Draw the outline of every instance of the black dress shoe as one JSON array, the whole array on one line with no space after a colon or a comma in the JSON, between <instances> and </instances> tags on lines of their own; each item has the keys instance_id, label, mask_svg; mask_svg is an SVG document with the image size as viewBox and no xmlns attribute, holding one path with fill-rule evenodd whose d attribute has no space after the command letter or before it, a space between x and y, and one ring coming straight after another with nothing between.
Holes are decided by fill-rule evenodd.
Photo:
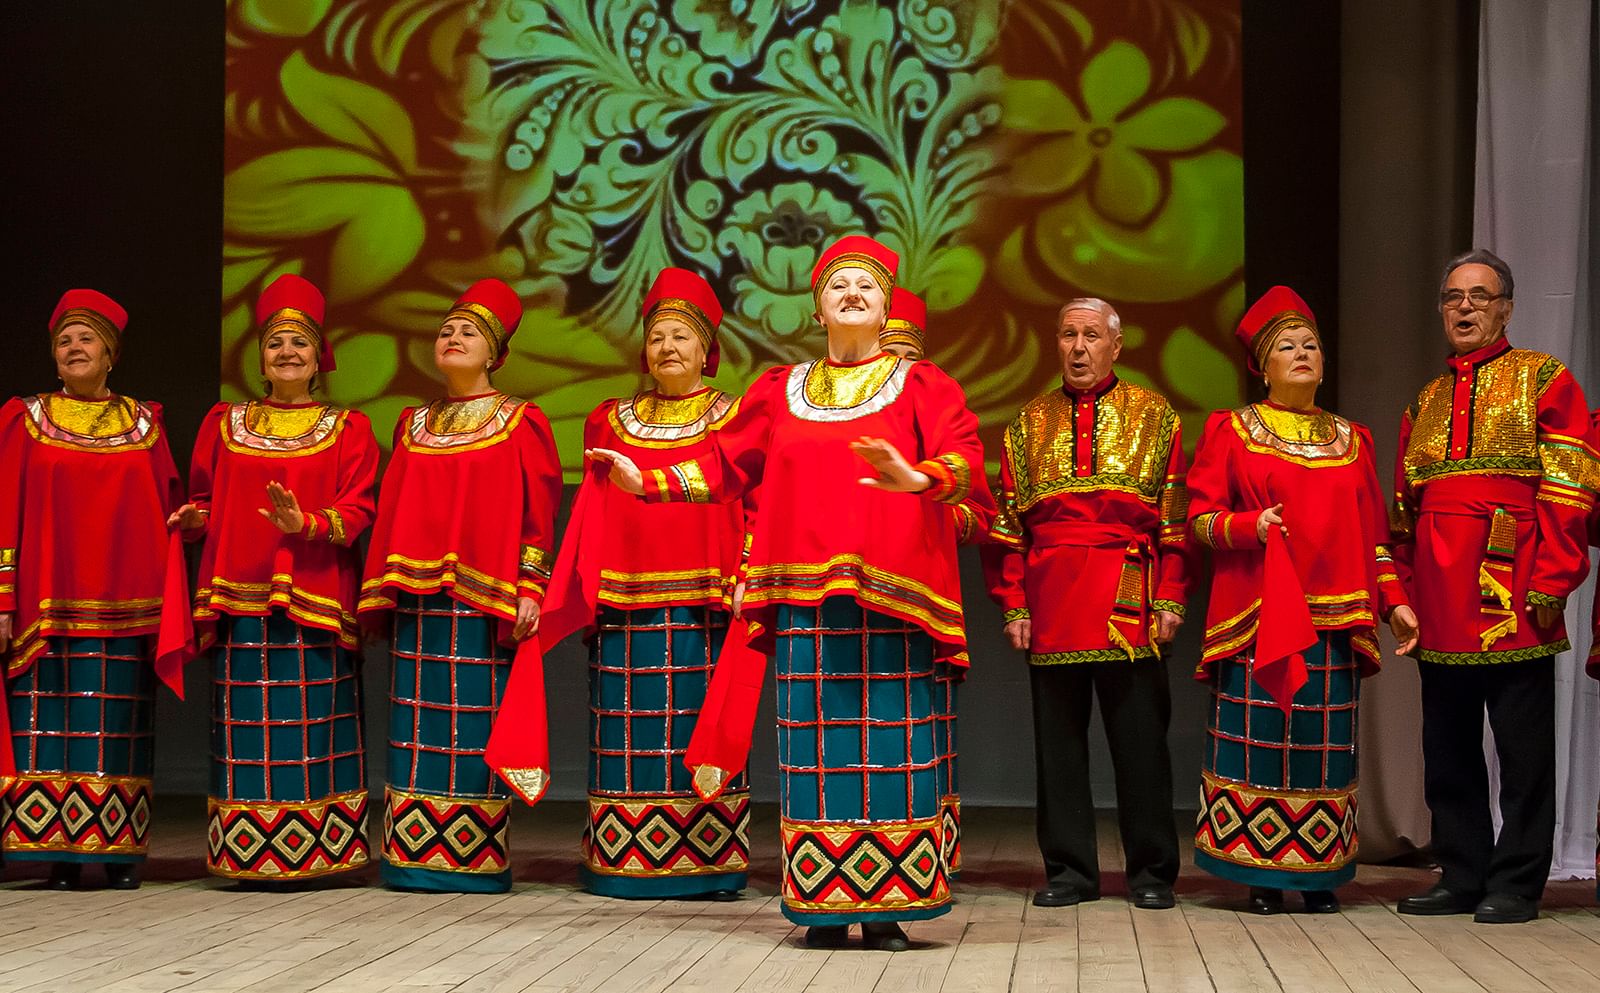
<instances>
[{"instance_id":1,"label":"black dress shoe","mask_svg":"<svg viewBox=\"0 0 1600 993\"><path fill-rule=\"evenodd\" d=\"M1099 892L1087 893L1069 885L1057 885L1035 892L1032 901L1034 906L1050 908L1073 906L1080 903L1099 899Z\"/></svg>"},{"instance_id":2,"label":"black dress shoe","mask_svg":"<svg viewBox=\"0 0 1600 993\"><path fill-rule=\"evenodd\" d=\"M1262 887L1251 887L1246 909L1251 913L1261 915L1273 915L1282 913L1284 909L1284 900L1282 890Z\"/></svg>"},{"instance_id":3,"label":"black dress shoe","mask_svg":"<svg viewBox=\"0 0 1600 993\"><path fill-rule=\"evenodd\" d=\"M865 949L895 952L906 951L910 948L907 936L896 922L867 922L862 925L863 933L863 945Z\"/></svg>"},{"instance_id":4,"label":"black dress shoe","mask_svg":"<svg viewBox=\"0 0 1600 993\"><path fill-rule=\"evenodd\" d=\"M808 926L805 937L806 947L835 949L844 947L847 943L849 930L847 925Z\"/></svg>"},{"instance_id":5,"label":"black dress shoe","mask_svg":"<svg viewBox=\"0 0 1600 993\"><path fill-rule=\"evenodd\" d=\"M715 902L733 902L739 900L741 896L741 891L724 889L711 891L705 894L705 899Z\"/></svg>"},{"instance_id":6,"label":"black dress shoe","mask_svg":"<svg viewBox=\"0 0 1600 993\"><path fill-rule=\"evenodd\" d=\"M108 888L115 890L137 890L140 886L140 866L136 863L106 863L105 872Z\"/></svg>"},{"instance_id":7,"label":"black dress shoe","mask_svg":"<svg viewBox=\"0 0 1600 993\"><path fill-rule=\"evenodd\" d=\"M1329 914L1338 913L1340 909L1340 902L1335 892L1328 890L1310 890L1302 892L1305 912L1315 914Z\"/></svg>"},{"instance_id":8,"label":"black dress shoe","mask_svg":"<svg viewBox=\"0 0 1600 993\"><path fill-rule=\"evenodd\" d=\"M1160 910L1173 908L1176 904L1173 888L1165 886L1152 885L1136 887L1130 894L1130 901L1135 908L1146 910Z\"/></svg>"},{"instance_id":9,"label":"black dress shoe","mask_svg":"<svg viewBox=\"0 0 1600 993\"><path fill-rule=\"evenodd\" d=\"M1400 914L1423 916L1436 916L1471 913L1479 902L1477 895L1459 893L1439 884L1423 893L1404 898L1399 901L1397 909Z\"/></svg>"},{"instance_id":10,"label":"black dress shoe","mask_svg":"<svg viewBox=\"0 0 1600 993\"><path fill-rule=\"evenodd\" d=\"M52 866L51 872L46 885L47 889L64 891L78 889L81 875L81 864L74 862L54 862Z\"/></svg>"},{"instance_id":11,"label":"black dress shoe","mask_svg":"<svg viewBox=\"0 0 1600 993\"><path fill-rule=\"evenodd\" d=\"M1530 898L1504 893L1491 893L1476 905L1473 919L1475 923L1494 924L1523 923L1535 920L1539 915L1539 902Z\"/></svg>"}]
</instances>

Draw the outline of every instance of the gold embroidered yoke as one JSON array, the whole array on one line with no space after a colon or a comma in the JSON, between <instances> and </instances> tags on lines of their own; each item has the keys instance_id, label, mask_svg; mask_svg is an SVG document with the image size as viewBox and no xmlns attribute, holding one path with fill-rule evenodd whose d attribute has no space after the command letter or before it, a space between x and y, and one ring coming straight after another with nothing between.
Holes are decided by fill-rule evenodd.
<instances>
[{"instance_id":1,"label":"gold embroidered yoke","mask_svg":"<svg viewBox=\"0 0 1600 993\"><path fill-rule=\"evenodd\" d=\"M1560 361L1541 352L1515 348L1503 338L1479 350L1447 359L1450 372L1426 384L1402 419L1390 522L1400 574L1426 620L1421 651L1424 660L1449 663L1506 661L1552 654L1566 644L1563 625L1541 630L1528 619L1524 606L1562 607L1587 573L1586 522L1600 490L1600 466L1581 388Z\"/></svg>"},{"instance_id":2,"label":"gold embroidered yoke","mask_svg":"<svg viewBox=\"0 0 1600 993\"><path fill-rule=\"evenodd\" d=\"M1111 377L1089 391L1052 390L1027 403L1004 435L998 514L989 534L994 544L984 550L985 573L991 595L1009 621L1030 618L1039 648L1029 658L1034 664L1153 656L1157 652L1146 628L1154 610L1183 615L1193 571L1191 545L1185 525L1188 503L1180 424L1172 408L1160 394ZM1038 616L1039 605L1050 604L1049 618Z\"/></svg>"}]
</instances>

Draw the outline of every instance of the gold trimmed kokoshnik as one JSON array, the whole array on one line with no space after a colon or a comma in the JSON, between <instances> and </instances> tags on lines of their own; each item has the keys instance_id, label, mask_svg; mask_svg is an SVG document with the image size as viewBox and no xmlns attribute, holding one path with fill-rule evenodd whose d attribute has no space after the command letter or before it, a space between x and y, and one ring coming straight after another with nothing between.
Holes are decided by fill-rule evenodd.
<instances>
[{"instance_id":1,"label":"gold trimmed kokoshnik","mask_svg":"<svg viewBox=\"0 0 1600 993\"><path fill-rule=\"evenodd\" d=\"M1312 331L1316 337L1320 348L1321 342L1320 332L1314 322L1308 320L1306 316L1295 311L1285 311L1271 318L1256 334L1252 340L1252 348L1258 369L1265 369L1267 353L1280 335L1294 328L1304 328Z\"/></svg>"},{"instance_id":2,"label":"gold trimmed kokoshnik","mask_svg":"<svg viewBox=\"0 0 1600 993\"><path fill-rule=\"evenodd\" d=\"M301 310L291 307L284 307L274 312L263 322L258 340L258 349L264 352L268 338L282 330L297 330L311 338L315 347L320 351L324 339L321 327L310 315Z\"/></svg>"},{"instance_id":3,"label":"gold trimmed kokoshnik","mask_svg":"<svg viewBox=\"0 0 1600 993\"><path fill-rule=\"evenodd\" d=\"M492 358L498 358L504 351L507 337L504 327L499 318L487 306L474 302L462 302L448 312L445 318L446 323L455 318L464 318L470 321L476 326L489 338L492 345Z\"/></svg>"},{"instance_id":4,"label":"gold trimmed kokoshnik","mask_svg":"<svg viewBox=\"0 0 1600 993\"><path fill-rule=\"evenodd\" d=\"M100 313L88 308L70 308L64 312L51 329L50 334L53 349L54 339L64 327L76 323L85 324L101 338L110 354L112 363L116 363L120 357L121 334L113 323Z\"/></svg>"},{"instance_id":5,"label":"gold trimmed kokoshnik","mask_svg":"<svg viewBox=\"0 0 1600 993\"><path fill-rule=\"evenodd\" d=\"M846 252L832 259L818 275L813 284L813 297L819 311L821 297L827 282L842 268L860 268L866 270L876 281L885 298L885 306L890 298L896 282L894 273L877 259L864 253Z\"/></svg>"},{"instance_id":6,"label":"gold trimmed kokoshnik","mask_svg":"<svg viewBox=\"0 0 1600 993\"><path fill-rule=\"evenodd\" d=\"M715 326L701 309L693 303L682 298L663 297L654 304L644 320L645 333L647 337L651 328L656 321L675 317L685 322L698 337L704 349L709 352L715 340Z\"/></svg>"},{"instance_id":7,"label":"gold trimmed kokoshnik","mask_svg":"<svg viewBox=\"0 0 1600 993\"><path fill-rule=\"evenodd\" d=\"M923 333L915 324L902 318L889 318L879 336L880 346L902 345L914 348L920 357L925 351L925 341Z\"/></svg>"}]
</instances>

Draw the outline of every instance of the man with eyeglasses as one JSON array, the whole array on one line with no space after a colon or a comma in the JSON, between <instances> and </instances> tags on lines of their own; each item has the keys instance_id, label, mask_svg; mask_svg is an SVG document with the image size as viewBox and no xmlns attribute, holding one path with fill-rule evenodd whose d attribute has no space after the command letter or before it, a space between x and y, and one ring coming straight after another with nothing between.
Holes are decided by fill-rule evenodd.
<instances>
[{"instance_id":1,"label":"man with eyeglasses","mask_svg":"<svg viewBox=\"0 0 1600 993\"><path fill-rule=\"evenodd\" d=\"M1553 855L1555 799L1554 655L1569 648L1561 611L1587 573L1586 520L1600 487L1600 462L1589 439L1588 410L1580 387L1561 362L1543 353L1513 347L1504 335L1513 311L1513 278L1508 265L1489 251L1475 250L1449 260L1438 299L1450 355L1449 372L1427 384L1401 420L1393 522L1395 563L1419 616L1428 619L1419 636L1425 796L1432 815L1433 854L1442 871L1437 886L1399 902L1400 913L1424 915L1471 913L1479 923L1515 923L1535 919ZM1486 708L1499 761L1501 830L1495 835L1482 744Z\"/></svg>"}]
</instances>

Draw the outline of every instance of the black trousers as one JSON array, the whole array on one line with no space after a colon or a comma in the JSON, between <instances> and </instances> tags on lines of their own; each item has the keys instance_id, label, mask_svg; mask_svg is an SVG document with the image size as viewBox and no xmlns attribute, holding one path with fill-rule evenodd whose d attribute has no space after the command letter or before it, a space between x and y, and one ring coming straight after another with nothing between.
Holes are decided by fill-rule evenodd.
<instances>
[{"instance_id":1,"label":"black trousers","mask_svg":"<svg viewBox=\"0 0 1600 993\"><path fill-rule=\"evenodd\" d=\"M1165 662L1157 659L1030 666L1035 736L1037 780L1037 836L1049 885L1068 885L1088 894L1098 894L1100 885L1094 805L1090 787L1088 736L1093 699L1098 696L1114 769L1120 833L1126 855L1127 887L1174 885L1181 863L1173 807L1171 759L1167 739L1171 715L1171 699Z\"/></svg>"},{"instance_id":2,"label":"black trousers","mask_svg":"<svg viewBox=\"0 0 1600 993\"><path fill-rule=\"evenodd\" d=\"M1547 656L1513 663L1461 665L1419 663L1423 719L1424 789L1432 820L1432 853L1443 871L1441 885L1463 894L1505 893L1535 899L1541 897L1553 857L1556 775L1553 659ZM1493 831L1487 770L1482 745L1485 708L1492 729L1500 768L1499 802L1503 825L1497 839Z\"/></svg>"}]
</instances>

